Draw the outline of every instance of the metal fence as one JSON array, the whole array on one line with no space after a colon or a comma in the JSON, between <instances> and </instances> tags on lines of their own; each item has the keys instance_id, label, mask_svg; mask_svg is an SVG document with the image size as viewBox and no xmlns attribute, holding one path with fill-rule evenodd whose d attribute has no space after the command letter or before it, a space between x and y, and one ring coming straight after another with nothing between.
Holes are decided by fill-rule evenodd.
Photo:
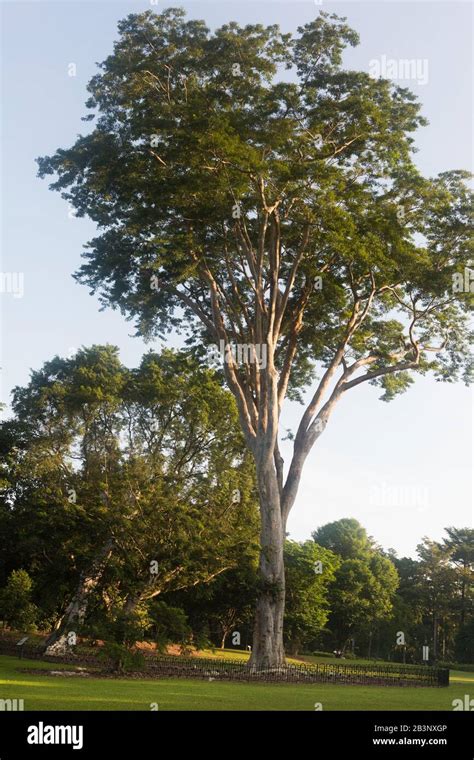
<instances>
[{"instance_id":1,"label":"metal fence","mask_svg":"<svg viewBox=\"0 0 474 760\"><path fill-rule=\"evenodd\" d=\"M177 677L213 680L283 683L325 683L363 685L414 686L442 687L449 686L449 669L427 666L372 664L367 665L344 663L287 664L279 668L261 669L249 667L246 661L226 659L208 659L197 657L158 655L146 653L145 658L144 674L158 678ZM26 659L40 659L46 662L104 667L96 655L85 655L45 656L39 647L24 646L22 656ZM0 654L19 656L19 648L10 643L0 642Z\"/></svg>"},{"instance_id":2,"label":"metal fence","mask_svg":"<svg viewBox=\"0 0 474 760\"><path fill-rule=\"evenodd\" d=\"M20 647L12 642L0 641L0 655L16 656L22 659L40 660L46 662L68 664L98 666L100 662L95 654L90 655L86 655L82 653L63 655L48 655L44 654L44 646L38 646L26 644Z\"/></svg>"},{"instance_id":3,"label":"metal fence","mask_svg":"<svg viewBox=\"0 0 474 760\"><path fill-rule=\"evenodd\" d=\"M150 659L146 669L161 677L205 678L209 680L225 680L306 683L328 683L362 685L423 686L449 686L449 669L423 666L373 664L365 665L314 663L316 664L288 664L278 668L264 669L250 668L246 662L234 660L158 656Z\"/></svg>"}]
</instances>

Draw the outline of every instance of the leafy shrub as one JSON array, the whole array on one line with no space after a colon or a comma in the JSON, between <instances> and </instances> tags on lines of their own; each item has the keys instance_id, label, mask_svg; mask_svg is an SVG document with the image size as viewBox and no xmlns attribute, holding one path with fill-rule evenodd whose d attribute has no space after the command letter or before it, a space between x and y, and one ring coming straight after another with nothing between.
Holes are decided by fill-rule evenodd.
<instances>
[{"instance_id":1,"label":"leafy shrub","mask_svg":"<svg viewBox=\"0 0 474 760\"><path fill-rule=\"evenodd\" d=\"M114 641L106 641L98 656L111 665L113 669L116 673L123 673L127 671L141 670L144 666L145 658L141 652L124 644L120 644Z\"/></svg>"},{"instance_id":2,"label":"leafy shrub","mask_svg":"<svg viewBox=\"0 0 474 760\"><path fill-rule=\"evenodd\" d=\"M436 667L448 668L451 670L456 670L468 672L474 672L474 663L447 662L440 661L436 663Z\"/></svg>"},{"instance_id":3,"label":"leafy shrub","mask_svg":"<svg viewBox=\"0 0 474 760\"><path fill-rule=\"evenodd\" d=\"M136 649L136 642L142 639L144 635L144 623L142 614L138 612L127 614L121 611L114 618L103 623L97 630L97 634L104 639L104 645L99 655L100 659L105 659L112 667L115 672L122 673L128 670L137 670L143 667L145 660L143 654Z\"/></svg>"},{"instance_id":4,"label":"leafy shrub","mask_svg":"<svg viewBox=\"0 0 474 760\"><path fill-rule=\"evenodd\" d=\"M168 644L179 644L184 654L189 649L192 637L192 632L188 622L186 613L181 608L168 606L164 601L153 601L149 607L149 616L151 623L150 630L153 638L156 642L159 651L164 651Z\"/></svg>"},{"instance_id":5,"label":"leafy shrub","mask_svg":"<svg viewBox=\"0 0 474 760\"><path fill-rule=\"evenodd\" d=\"M31 595L33 583L28 573L22 569L12 571L9 577L6 585L0 592L0 617L7 625L18 630L30 630L34 628L38 612L36 605L31 602Z\"/></svg>"}]
</instances>

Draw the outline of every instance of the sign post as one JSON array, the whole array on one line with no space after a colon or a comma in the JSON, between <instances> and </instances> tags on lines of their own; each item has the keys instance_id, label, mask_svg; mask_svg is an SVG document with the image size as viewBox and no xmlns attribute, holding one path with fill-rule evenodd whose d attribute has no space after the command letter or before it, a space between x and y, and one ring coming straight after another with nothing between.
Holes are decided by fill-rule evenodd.
<instances>
[{"instance_id":1,"label":"sign post","mask_svg":"<svg viewBox=\"0 0 474 760\"><path fill-rule=\"evenodd\" d=\"M17 642L16 646L19 647L19 658L22 659L23 657L23 649L24 645L28 639L30 637L26 636L25 636Z\"/></svg>"}]
</instances>

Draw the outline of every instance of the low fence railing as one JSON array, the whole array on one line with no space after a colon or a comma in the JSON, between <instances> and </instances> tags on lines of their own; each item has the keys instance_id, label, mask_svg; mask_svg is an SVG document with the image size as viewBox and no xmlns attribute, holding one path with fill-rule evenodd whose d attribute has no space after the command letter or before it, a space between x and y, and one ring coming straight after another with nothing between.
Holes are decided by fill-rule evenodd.
<instances>
[{"instance_id":1,"label":"low fence railing","mask_svg":"<svg viewBox=\"0 0 474 760\"><path fill-rule=\"evenodd\" d=\"M420 666L391 664L309 663L287 664L281 667L261 669L249 667L246 661L226 659L209 659L198 657L159 655L146 653L144 671L147 676L162 678L193 678L211 680L220 680L301 683L324 683L366 685L412 686L444 687L449 685L449 669L432 666ZM24 645L22 655L26 659L37 659L53 663L95 666L103 669L105 664L95 655L85 655L80 652L74 655L52 656L45 655L40 647ZM19 648L14 644L0 641L0 654L20 656Z\"/></svg>"},{"instance_id":2,"label":"low fence railing","mask_svg":"<svg viewBox=\"0 0 474 760\"><path fill-rule=\"evenodd\" d=\"M437 667L375 664L364 665L315 663L311 664L287 664L279 668L262 669L252 668L245 662L233 660L176 657L159 656L150 659L146 669L154 672L161 677L176 677L252 681L306 683L330 683L362 685L427 686L436 687L449 685L449 669Z\"/></svg>"}]
</instances>

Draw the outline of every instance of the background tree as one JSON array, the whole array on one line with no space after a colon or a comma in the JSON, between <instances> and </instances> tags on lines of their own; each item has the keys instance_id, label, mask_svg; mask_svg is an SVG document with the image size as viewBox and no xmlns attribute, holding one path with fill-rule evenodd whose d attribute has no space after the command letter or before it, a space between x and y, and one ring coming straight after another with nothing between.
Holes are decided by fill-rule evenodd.
<instances>
[{"instance_id":1,"label":"background tree","mask_svg":"<svg viewBox=\"0 0 474 760\"><path fill-rule=\"evenodd\" d=\"M27 569L34 571L41 594L49 583L51 587L45 595L47 611L57 619L49 645L68 628L74 630L83 624L92 598L99 616L108 618L122 608L126 614L164 592L208 582L227 569L238 565L240 554L256 541L257 529L254 470L239 430L234 401L212 370L200 368L190 356L166 351L161 355L147 353L138 369L129 371L121 365L115 347L84 348L72 359L54 359L34 374L28 387L15 389L13 404L15 417L0 427L4 481L2 511L14 532L5 536L8 562L28 558ZM52 541L62 541L55 551L51 550Z\"/></svg>"},{"instance_id":2,"label":"background tree","mask_svg":"<svg viewBox=\"0 0 474 760\"><path fill-rule=\"evenodd\" d=\"M364 527L354 518L342 518L342 519L326 524L320 527L312 533L312 537L315 542L338 555L344 559L357 559L368 558L375 548L375 543L373 539L369 537Z\"/></svg>"},{"instance_id":3,"label":"background tree","mask_svg":"<svg viewBox=\"0 0 474 760\"><path fill-rule=\"evenodd\" d=\"M251 557L245 555L245 550L237 568L232 569L223 574L213 586L211 590L212 596L212 607L209 617L210 624L215 623L221 635L220 645L223 650L229 638L234 632L238 634L235 642L231 639L230 644L243 649L245 633L248 629L256 597L257 563L257 541L255 541Z\"/></svg>"},{"instance_id":4,"label":"background tree","mask_svg":"<svg viewBox=\"0 0 474 760\"><path fill-rule=\"evenodd\" d=\"M294 656L304 650L310 641L315 639L326 624L330 612L328 598L329 588L335 577L335 572L340 562L339 558L332 552L319 546L310 540L302 543L286 540L285 548L286 589L287 593L285 615L285 639L287 651Z\"/></svg>"},{"instance_id":5,"label":"background tree","mask_svg":"<svg viewBox=\"0 0 474 760\"><path fill-rule=\"evenodd\" d=\"M380 622L376 628L376 639L381 654L401 660L405 657L408 662L421 662L423 645L429 644L431 656L446 661L454 661L462 651L464 657L468 656L464 648L463 626L459 623L463 608L468 622L472 603L472 572L469 568L469 558L474 548L474 537L472 529L462 529L446 528L447 537L441 543L426 538L418 547L418 559L390 557L399 574L400 581L395 598L391 619ZM406 647L394 646L398 631L405 633Z\"/></svg>"},{"instance_id":6,"label":"background tree","mask_svg":"<svg viewBox=\"0 0 474 760\"><path fill-rule=\"evenodd\" d=\"M36 607L31 600L32 584L32 580L25 570L20 569L12 571L7 581L6 587L0 590L0 619L7 625L17 630L28 630L34 627L38 611Z\"/></svg>"},{"instance_id":7,"label":"background tree","mask_svg":"<svg viewBox=\"0 0 474 760\"><path fill-rule=\"evenodd\" d=\"M207 645L239 649L244 649L251 641L251 630L252 616L257 591L258 529L255 533L255 541L247 547L242 547L237 566L223 572L210 584L202 584L193 589L186 589L182 592L167 594L165 600L184 609L196 639L207 640ZM234 633L239 635L234 637Z\"/></svg>"},{"instance_id":8,"label":"background tree","mask_svg":"<svg viewBox=\"0 0 474 760\"><path fill-rule=\"evenodd\" d=\"M426 640L427 630L424 624L424 607L418 580L419 574L418 569L419 561L406 557L398 558L392 553L390 557L398 573L399 583L393 602L393 609L389 619L380 621L373 626L373 637L375 645L371 653L383 657L392 658L398 661L411 662L421 662L422 647ZM397 644L399 632L403 633L405 641L404 645Z\"/></svg>"},{"instance_id":9,"label":"background tree","mask_svg":"<svg viewBox=\"0 0 474 760\"><path fill-rule=\"evenodd\" d=\"M474 618L472 618L460 627L456 636L455 645L455 653L456 661L462 663L474 663Z\"/></svg>"},{"instance_id":10,"label":"background tree","mask_svg":"<svg viewBox=\"0 0 474 760\"><path fill-rule=\"evenodd\" d=\"M456 584L456 574L450 563L450 554L438 543L425 537L417 547L417 552L420 558L417 570L417 583L426 617L428 617L431 625L430 635L424 643L432 642L431 656L435 660L439 657L439 635L441 630L442 638L442 649L444 654L446 646L446 632L451 627L447 623L455 608Z\"/></svg>"},{"instance_id":11,"label":"background tree","mask_svg":"<svg viewBox=\"0 0 474 760\"><path fill-rule=\"evenodd\" d=\"M330 588L329 599L330 613L328 627L332 633L336 648L344 651L348 644L349 637L359 630L367 627L372 628L381 620L391 616L394 596L398 585L398 574L391 560L386 557L361 525L354 519L344 518L338 521L322 526L312 534L315 542L335 553L340 559L340 563L335 572L334 582Z\"/></svg>"},{"instance_id":12,"label":"background tree","mask_svg":"<svg viewBox=\"0 0 474 760\"><path fill-rule=\"evenodd\" d=\"M237 402L241 427L255 460L261 512L260 595L257 604L251 665L274 666L284 662L283 625L285 595L284 542L286 523L298 490L303 464L338 402L349 391L365 382L381 387L384 401L409 388L415 374L431 371L439 381L468 380L472 364L465 352L470 335L465 316L473 295L453 286L469 262L470 200L466 171L445 172L433 179L422 178L412 160L414 130L424 123L414 94L388 81L341 68L343 49L359 41L344 19L323 12L293 37L272 26L227 24L211 33L202 21L185 21L182 9L131 15L119 23L119 38L89 85L92 132L79 137L73 147L39 159L39 176L58 175L52 187L60 191L80 216L89 215L101 232L89 245L77 279L100 293L102 301L136 320L139 333L151 337L183 324L197 350L220 341L226 346L225 378ZM292 459L286 471L279 449L279 423L284 397L298 398L303 387L312 385L311 396L295 435ZM292 82L276 78L280 64L292 69ZM237 359L229 348L233 343L245 348ZM312 373L317 362L324 369L318 383Z\"/></svg>"},{"instance_id":13,"label":"background tree","mask_svg":"<svg viewBox=\"0 0 474 760\"><path fill-rule=\"evenodd\" d=\"M460 529L453 527L448 527L445 530L449 537L443 541L451 562L455 566L460 590L460 597L459 604L461 625L465 623L466 617L472 615L474 611L473 603L474 589L474 529L470 528Z\"/></svg>"}]
</instances>

